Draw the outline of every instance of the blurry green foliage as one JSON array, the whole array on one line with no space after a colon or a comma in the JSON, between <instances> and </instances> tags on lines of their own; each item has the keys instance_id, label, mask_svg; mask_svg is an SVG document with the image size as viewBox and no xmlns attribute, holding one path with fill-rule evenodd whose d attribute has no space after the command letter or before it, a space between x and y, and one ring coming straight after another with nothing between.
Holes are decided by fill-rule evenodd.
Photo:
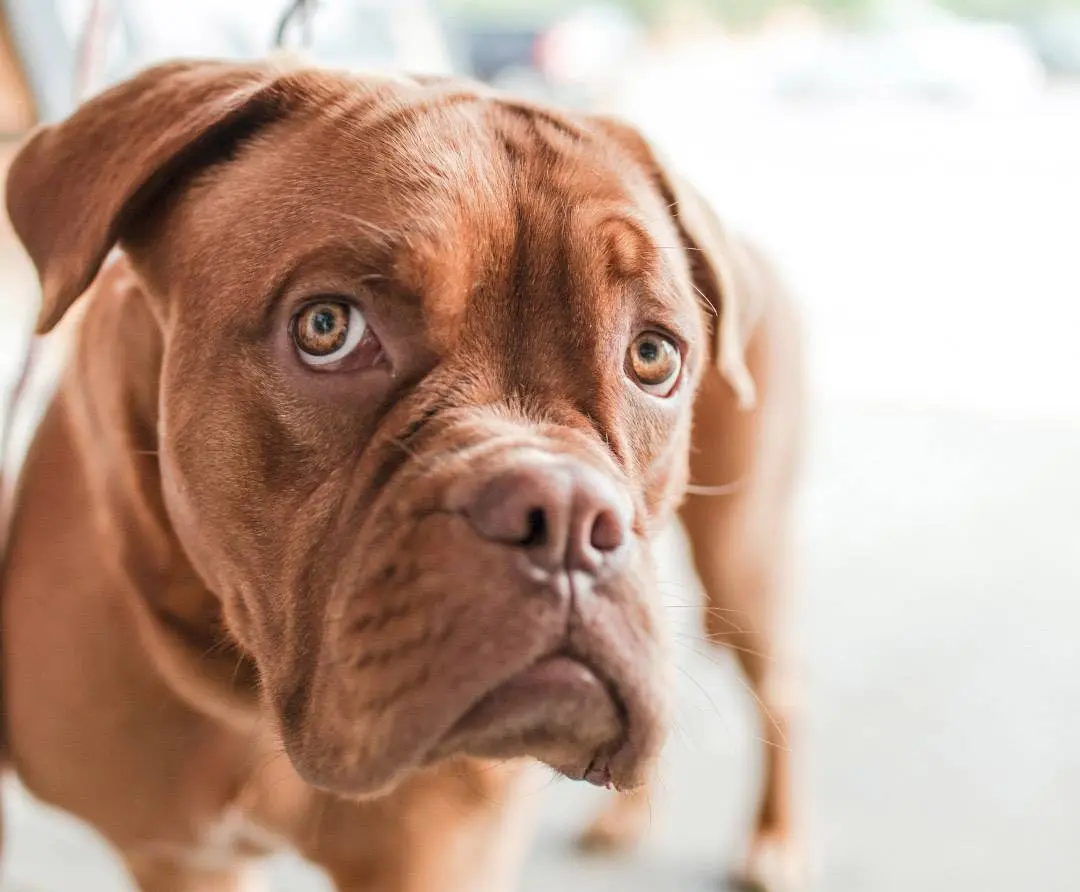
<instances>
[{"instance_id":1,"label":"blurry green foliage","mask_svg":"<svg viewBox=\"0 0 1080 892\"><path fill-rule=\"evenodd\" d=\"M733 24L751 24L783 9L802 6L820 13L830 19L851 20L872 16L885 7L905 6L905 0L789 0L607 0L608 4L624 7L649 24L655 24L687 14L703 15ZM442 6L450 14L467 18L497 18L504 21L521 21L544 20L569 10L592 4L585 0L443 0ZM1032 19L1047 13L1069 10L1080 11L1080 0L938 0L941 8L974 17L1007 20ZM911 0L910 4L914 9L928 4L920 0Z\"/></svg>"},{"instance_id":2,"label":"blurry green foliage","mask_svg":"<svg viewBox=\"0 0 1080 892\"><path fill-rule=\"evenodd\" d=\"M947 0L942 4L947 8L959 13L975 17L1008 20L1021 20L1033 18L1044 14L1065 11L1080 11L1080 0Z\"/></svg>"}]
</instances>

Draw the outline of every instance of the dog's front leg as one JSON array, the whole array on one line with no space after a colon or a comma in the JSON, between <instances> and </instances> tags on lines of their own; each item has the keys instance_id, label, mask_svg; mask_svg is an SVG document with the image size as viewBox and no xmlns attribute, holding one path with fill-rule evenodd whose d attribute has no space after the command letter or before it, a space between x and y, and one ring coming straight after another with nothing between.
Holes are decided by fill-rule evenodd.
<instances>
[{"instance_id":1,"label":"dog's front leg","mask_svg":"<svg viewBox=\"0 0 1080 892\"><path fill-rule=\"evenodd\" d=\"M653 782L633 792L615 795L580 837L580 846L585 852L603 854L620 852L631 848L638 843L647 830L651 817L651 801Z\"/></svg>"},{"instance_id":2,"label":"dog's front leg","mask_svg":"<svg viewBox=\"0 0 1080 892\"><path fill-rule=\"evenodd\" d=\"M384 859L375 859L362 865L351 865L328 870L337 892L514 892L518 887L518 877L523 849L523 836L513 830L510 835L485 831L475 832L458 828L433 828L429 838L410 847L407 853L393 853Z\"/></svg>"},{"instance_id":3,"label":"dog's front leg","mask_svg":"<svg viewBox=\"0 0 1080 892\"><path fill-rule=\"evenodd\" d=\"M705 375L695 409L695 448L691 455L691 479L709 486L737 480L729 494L692 493L682 507L682 517L705 596L705 627L710 643L732 649L758 710L761 723L763 767L762 786L746 854L736 874L743 887L781 892L803 889L807 881L795 813L795 792L792 781L793 750L799 746L791 655L783 635L793 549L792 508L800 437L799 387L794 377L798 367L788 325L775 320L751 343L747 356L759 387L760 408L750 413L737 413L719 373L713 369Z\"/></svg>"},{"instance_id":4,"label":"dog's front leg","mask_svg":"<svg viewBox=\"0 0 1080 892\"><path fill-rule=\"evenodd\" d=\"M357 864L327 869L337 892L516 892L527 836L519 821L510 819L505 829L496 828L485 820L480 826L442 825L433 822L429 834L414 837L405 851L397 851Z\"/></svg>"},{"instance_id":5,"label":"dog's front leg","mask_svg":"<svg viewBox=\"0 0 1080 892\"><path fill-rule=\"evenodd\" d=\"M514 892L529 837L532 813L538 797L530 794L525 762L483 763L465 759L422 772L385 797L362 802L327 799L315 804L311 814L317 817L303 853L327 872L339 892Z\"/></svg>"}]
</instances>

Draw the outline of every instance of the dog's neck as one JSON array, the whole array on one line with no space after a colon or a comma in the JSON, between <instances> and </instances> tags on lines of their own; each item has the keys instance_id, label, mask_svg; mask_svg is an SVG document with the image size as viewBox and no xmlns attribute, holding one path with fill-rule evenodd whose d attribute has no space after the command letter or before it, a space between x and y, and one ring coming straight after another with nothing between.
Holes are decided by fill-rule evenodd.
<instances>
[{"instance_id":1,"label":"dog's neck","mask_svg":"<svg viewBox=\"0 0 1080 892\"><path fill-rule=\"evenodd\" d=\"M237 648L224 627L220 600L200 581L173 532L163 500L158 459L158 392L163 349L162 335L140 281L123 256L106 268L84 300L88 302L58 397L68 419L73 448L96 522L97 552L110 582L134 611L145 644L171 687L195 708L235 726L248 727L258 719L259 701L254 664Z\"/></svg>"}]
</instances>

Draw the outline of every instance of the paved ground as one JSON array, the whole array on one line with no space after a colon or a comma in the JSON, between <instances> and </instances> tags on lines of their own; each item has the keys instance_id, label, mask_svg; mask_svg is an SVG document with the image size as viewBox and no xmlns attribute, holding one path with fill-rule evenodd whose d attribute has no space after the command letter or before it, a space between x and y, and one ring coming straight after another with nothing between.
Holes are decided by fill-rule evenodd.
<instances>
[{"instance_id":1,"label":"paved ground","mask_svg":"<svg viewBox=\"0 0 1080 892\"><path fill-rule=\"evenodd\" d=\"M788 113L733 108L706 120L652 102L668 95L661 78L637 93L637 107L712 191L766 237L785 259L806 300L817 408L813 445L802 502L801 577L795 616L806 697L805 792L821 889L830 892L908 892L912 889L1067 892L1080 888L1080 717L1080 647L1080 386L1080 287L1074 261L1080 211L1080 106L1062 99L1020 112L949 113L879 108ZM716 889L721 866L736 847L757 766L748 698L725 661L694 654L685 636L678 735L671 748L651 837L641 854L622 862L582 862L568 843L600 798L570 784L537 785L545 813L524 890L695 892ZM10 795L5 890L16 892L103 891L124 888L115 868L79 829ZM675 602L695 599L678 536L672 535L664 593ZM274 870L276 892L324 889L289 861ZM13 334L0 327L0 362L10 365Z\"/></svg>"}]
</instances>

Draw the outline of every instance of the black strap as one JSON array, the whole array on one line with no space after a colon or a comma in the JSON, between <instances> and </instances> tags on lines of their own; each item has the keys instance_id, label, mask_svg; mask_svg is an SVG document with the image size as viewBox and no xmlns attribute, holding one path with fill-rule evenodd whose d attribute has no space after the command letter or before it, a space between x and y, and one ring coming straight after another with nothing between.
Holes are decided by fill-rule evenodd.
<instances>
[{"instance_id":1,"label":"black strap","mask_svg":"<svg viewBox=\"0 0 1080 892\"><path fill-rule=\"evenodd\" d=\"M300 39L303 46L309 46L311 42L311 25L314 11L318 0L293 0L288 5L280 20L275 33L274 47L280 49L285 47L290 32L293 28L298 26L301 32Z\"/></svg>"}]
</instances>

